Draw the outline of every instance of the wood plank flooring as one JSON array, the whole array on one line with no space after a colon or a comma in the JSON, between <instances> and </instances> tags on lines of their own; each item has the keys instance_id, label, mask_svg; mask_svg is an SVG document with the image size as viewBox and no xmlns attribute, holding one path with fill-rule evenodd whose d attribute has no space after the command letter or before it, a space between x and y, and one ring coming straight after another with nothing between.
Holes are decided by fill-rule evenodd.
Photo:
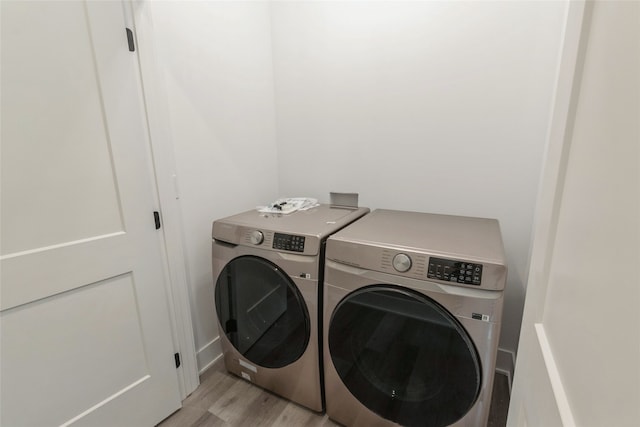
<instances>
[{"instance_id":1,"label":"wood plank flooring","mask_svg":"<svg viewBox=\"0 0 640 427\"><path fill-rule=\"evenodd\" d=\"M316 427L324 426L331 427L340 426L323 414L319 414L277 396L227 372L221 359L200 377L201 384L183 403L183 407L161 423L158 427L235 427L239 426L282 427L297 427L301 426ZM505 427L509 400L508 380L505 375L496 374L488 427Z\"/></svg>"}]
</instances>

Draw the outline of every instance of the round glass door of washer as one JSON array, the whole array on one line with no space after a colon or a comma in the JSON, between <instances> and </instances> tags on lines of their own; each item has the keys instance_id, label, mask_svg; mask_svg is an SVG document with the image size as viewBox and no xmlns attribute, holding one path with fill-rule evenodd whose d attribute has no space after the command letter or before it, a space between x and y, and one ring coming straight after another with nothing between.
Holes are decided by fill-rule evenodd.
<instances>
[{"instance_id":1,"label":"round glass door of washer","mask_svg":"<svg viewBox=\"0 0 640 427\"><path fill-rule=\"evenodd\" d=\"M329 350L334 367L348 390L365 406L382 417L404 426L445 427L461 419L473 406L480 392L482 378L480 360L472 340L457 319L435 301L415 291L393 285L375 285L352 292L339 303L332 314L328 334Z\"/></svg>"},{"instance_id":2,"label":"round glass door of washer","mask_svg":"<svg viewBox=\"0 0 640 427\"><path fill-rule=\"evenodd\" d=\"M256 365L268 368L280 368L290 364L302 356L307 346L310 336L310 323L309 316L303 297L290 277L276 265L265 259L254 256L241 256L230 261L222 270L218 277L215 289L215 301L217 314L220 325L226 336L237 351Z\"/></svg>"}]
</instances>

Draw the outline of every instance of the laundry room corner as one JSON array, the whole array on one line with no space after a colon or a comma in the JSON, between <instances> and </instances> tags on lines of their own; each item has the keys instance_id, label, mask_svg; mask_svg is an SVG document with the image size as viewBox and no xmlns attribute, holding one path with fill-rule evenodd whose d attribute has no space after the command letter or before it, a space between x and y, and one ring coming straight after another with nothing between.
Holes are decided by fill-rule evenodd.
<instances>
[{"instance_id":1,"label":"laundry room corner","mask_svg":"<svg viewBox=\"0 0 640 427\"><path fill-rule=\"evenodd\" d=\"M331 2L148 2L143 2L150 11L161 79L166 92L169 135L174 147L176 177L173 184L178 191L199 372L203 370L221 354L215 322L209 241L211 221L286 196L310 196L327 203L330 191L358 191L362 206L495 218L499 220L505 243L508 268L504 315L496 369L512 378L526 285L531 230L565 10L563 2L506 4L502 2L484 2L461 9L447 3Z\"/></svg>"},{"instance_id":2,"label":"laundry room corner","mask_svg":"<svg viewBox=\"0 0 640 427\"><path fill-rule=\"evenodd\" d=\"M76 0L54 1L0 0L1 105L0 168L0 426L60 425L187 427L227 426L294 427L454 427L639 426L640 411L640 284L637 273L640 251L640 0Z\"/></svg>"},{"instance_id":3,"label":"laundry room corner","mask_svg":"<svg viewBox=\"0 0 640 427\"><path fill-rule=\"evenodd\" d=\"M335 189L359 192L362 206L492 218L500 220L508 264L504 319L501 334L498 371L512 375L521 322L528 268L531 232L559 56L566 6L565 2L509 2L489 1L464 3L452 2L275 2L272 7L279 164L279 189L286 194L306 193L325 202L327 194Z\"/></svg>"}]
</instances>

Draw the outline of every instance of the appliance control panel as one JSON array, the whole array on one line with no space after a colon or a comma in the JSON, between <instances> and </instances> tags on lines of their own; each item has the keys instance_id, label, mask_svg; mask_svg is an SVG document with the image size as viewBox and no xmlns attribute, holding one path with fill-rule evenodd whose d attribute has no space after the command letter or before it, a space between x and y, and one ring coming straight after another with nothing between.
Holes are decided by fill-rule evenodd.
<instances>
[{"instance_id":1,"label":"appliance control panel","mask_svg":"<svg viewBox=\"0 0 640 427\"><path fill-rule=\"evenodd\" d=\"M481 264L464 261L460 261L433 257L430 257L429 260L427 278L434 279L457 283L480 286L481 282L483 265Z\"/></svg>"},{"instance_id":2,"label":"appliance control panel","mask_svg":"<svg viewBox=\"0 0 640 427\"><path fill-rule=\"evenodd\" d=\"M275 249L290 251L304 253L305 237L303 236L299 236L279 233L275 233L274 235L272 248Z\"/></svg>"}]
</instances>

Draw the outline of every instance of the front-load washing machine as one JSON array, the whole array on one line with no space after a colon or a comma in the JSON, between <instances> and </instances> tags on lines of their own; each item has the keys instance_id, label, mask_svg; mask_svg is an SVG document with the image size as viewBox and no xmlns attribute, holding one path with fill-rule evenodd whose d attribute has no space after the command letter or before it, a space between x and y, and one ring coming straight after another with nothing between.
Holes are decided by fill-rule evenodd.
<instances>
[{"instance_id":1,"label":"front-load washing machine","mask_svg":"<svg viewBox=\"0 0 640 427\"><path fill-rule=\"evenodd\" d=\"M324 411L321 372L321 298L325 243L328 236L369 212L367 208L345 209L321 205L312 209L286 214L265 214L252 210L213 222L212 268L215 285L215 304L225 365L228 371L315 411Z\"/></svg>"},{"instance_id":2,"label":"front-load washing machine","mask_svg":"<svg viewBox=\"0 0 640 427\"><path fill-rule=\"evenodd\" d=\"M347 426L390 426L394 425L435 427L452 426L480 427L486 425L489 413L507 270L499 225L496 220L387 210L376 210L367 216L330 237L326 249L324 308L324 351L326 410L330 418Z\"/></svg>"}]
</instances>

